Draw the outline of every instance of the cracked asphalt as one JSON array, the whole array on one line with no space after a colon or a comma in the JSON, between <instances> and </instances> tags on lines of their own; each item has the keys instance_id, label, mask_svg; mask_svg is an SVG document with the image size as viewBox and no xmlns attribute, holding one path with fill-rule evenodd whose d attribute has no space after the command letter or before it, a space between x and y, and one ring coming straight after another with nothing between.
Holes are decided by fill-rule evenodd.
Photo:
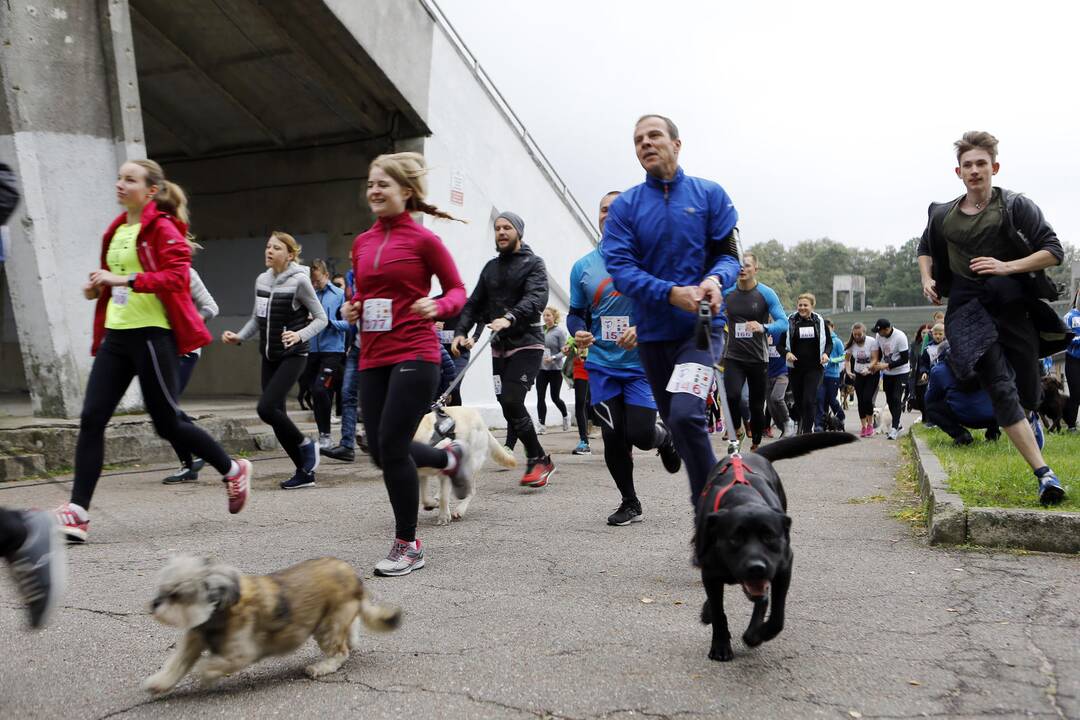
<instances>
[{"instance_id":1,"label":"cracked asphalt","mask_svg":"<svg viewBox=\"0 0 1080 720\"><path fill-rule=\"evenodd\" d=\"M486 467L468 517L448 527L436 527L434 513L421 513L419 534L427 547L428 566L410 577L368 580L374 597L404 607L403 626L391 635L368 634L341 671L317 682L305 678L302 668L320 655L312 642L290 656L268 659L207 689L186 678L171 694L153 699L139 689L140 681L159 667L178 632L154 623L147 611L155 574L172 551L213 555L247 572L269 572L306 558L334 554L366 572L389 549L393 521L379 474L367 460L350 465L325 460L314 489L284 492L275 483L289 474L288 463L272 454L258 459L254 496L242 515L228 516L224 492L209 472L197 486L164 487L161 467L103 477L93 505L89 544L71 548L69 591L47 630L30 633L9 582L0 582L0 717L157 718L190 717L538 718L731 717L761 718L1080 717L1080 643L1076 598L1080 596L1080 558L930 547L890 513L899 456L896 446L880 437L777 464L789 496L795 563L786 628L776 640L750 650L737 639L751 612L737 591L728 594L736 657L730 664L707 660L710 631L697 620L704 592L689 563L691 519L685 476L668 476L652 454L636 455L645 522L615 529L603 521L619 502L595 439L593 457L570 456L577 435L549 432L542 440L556 455L558 471L549 487L536 493L518 490L516 473ZM0 505L51 507L66 499L68 485L63 480L2 485Z\"/></svg>"}]
</instances>

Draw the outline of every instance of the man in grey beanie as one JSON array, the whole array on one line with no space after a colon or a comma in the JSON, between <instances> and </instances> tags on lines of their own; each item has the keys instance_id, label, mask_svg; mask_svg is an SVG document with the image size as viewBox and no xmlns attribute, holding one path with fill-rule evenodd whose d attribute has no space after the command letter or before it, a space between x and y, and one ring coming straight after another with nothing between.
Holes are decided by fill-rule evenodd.
<instances>
[{"instance_id":1,"label":"man in grey beanie","mask_svg":"<svg viewBox=\"0 0 1080 720\"><path fill-rule=\"evenodd\" d=\"M455 356L475 343L470 337L473 326L482 323L498 334L491 342L494 390L510 430L523 442L527 455L527 470L519 483L523 486L537 488L545 486L555 467L540 442L524 401L538 374L545 351L541 315L548 301L548 281L544 262L521 240L524 230L524 220L513 212L502 212L495 218L494 225L497 256L484 265L474 290L460 315L451 349Z\"/></svg>"}]
</instances>

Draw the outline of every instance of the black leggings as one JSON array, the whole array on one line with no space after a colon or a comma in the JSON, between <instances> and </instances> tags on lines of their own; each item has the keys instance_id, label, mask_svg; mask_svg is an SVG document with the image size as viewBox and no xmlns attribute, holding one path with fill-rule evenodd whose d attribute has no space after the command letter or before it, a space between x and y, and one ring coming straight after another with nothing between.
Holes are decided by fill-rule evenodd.
<instances>
[{"instance_id":1,"label":"black leggings","mask_svg":"<svg viewBox=\"0 0 1080 720\"><path fill-rule=\"evenodd\" d=\"M303 467L299 448L306 438L287 415L286 402L290 389L295 385L307 362L306 356L290 355L276 360L262 358L261 375L262 394L258 402L257 411L261 420L271 426L278 441L297 468Z\"/></svg>"},{"instance_id":2,"label":"black leggings","mask_svg":"<svg viewBox=\"0 0 1080 720\"><path fill-rule=\"evenodd\" d=\"M0 557L9 557L25 543L27 535L26 526L21 516L15 511L0 508Z\"/></svg>"},{"instance_id":3,"label":"black leggings","mask_svg":"<svg viewBox=\"0 0 1080 720\"><path fill-rule=\"evenodd\" d=\"M193 352L179 357L178 363L179 367L178 372L177 398L182 396L192 376L194 369L200 358L200 353ZM187 449L174 444L173 448L183 467L190 468L193 461L192 453ZM183 417L190 422L192 422L191 418L184 413Z\"/></svg>"},{"instance_id":4,"label":"black leggings","mask_svg":"<svg viewBox=\"0 0 1080 720\"><path fill-rule=\"evenodd\" d=\"M540 425L546 424L547 408L545 397L546 392L549 387L552 402L564 418L567 414L567 408L560 395L563 377L561 370L542 370L538 373L536 381L537 401L537 412Z\"/></svg>"},{"instance_id":5,"label":"black leggings","mask_svg":"<svg viewBox=\"0 0 1080 720\"><path fill-rule=\"evenodd\" d=\"M750 428L752 432L752 445L759 445L766 425L764 416L767 380L767 363L730 360L724 362L724 384L729 406L735 416L732 421L737 430L742 420L742 412L735 410L740 407L742 390L744 383L748 386L749 394Z\"/></svg>"},{"instance_id":6,"label":"black leggings","mask_svg":"<svg viewBox=\"0 0 1080 720\"><path fill-rule=\"evenodd\" d=\"M70 502L88 509L103 467L105 444L105 428L133 378L138 378L145 406L158 435L172 444L202 457L223 475L229 471L232 461L223 448L207 433L187 419L175 401L178 372L177 348L171 331L160 328L141 328L128 330L108 330L94 360L86 390L75 454L75 472Z\"/></svg>"},{"instance_id":7,"label":"black leggings","mask_svg":"<svg viewBox=\"0 0 1080 720\"><path fill-rule=\"evenodd\" d=\"M593 406L593 411L598 419L604 441L604 454L605 462L624 500L636 500L633 476L634 464L632 454L633 446L646 451L656 448L664 441L666 434L656 423L657 410L626 404L623 396L620 395Z\"/></svg>"},{"instance_id":8,"label":"black leggings","mask_svg":"<svg viewBox=\"0 0 1080 720\"><path fill-rule=\"evenodd\" d=\"M332 395L335 378L341 375L343 353L320 353L309 353L300 384L309 390L313 412L320 435L326 435L331 433L331 412L333 404Z\"/></svg>"},{"instance_id":9,"label":"black leggings","mask_svg":"<svg viewBox=\"0 0 1080 720\"><path fill-rule=\"evenodd\" d=\"M899 429L901 425L901 415L903 408L903 395L906 385L907 375L883 375L883 390L885 394L887 403L892 419L892 429Z\"/></svg>"},{"instance_id":10,"label":"black leggings","mask_svg":"<svg viewBox=\"0 0 1080 720\"><path fill-rule=\"evenodd\" d=\"M1069 396L1064 409L1064 419L1069 428L1075 427L1080 406L1080 359L1066 355L1064 368Z\"/></svg>"},{"instance_id":11,"label":"black leggings","mask_svg":"<svg viewBox=\"0 0 1080 720\"><path fill-rule=\"evenodd\" d=\"M590 417L589 408L589 389L588 380L580 379L574 379L573 384L575 396L575 413L579 434L579 439L583 442L588 443L588 422Z\"/></svg>"},{"instance_id":12,"label":"black leggings","mask_svg":"<svg viewBox=\"0 0 1080 720\"><path fill-rule=\"evenodd\" d=\"M500 376L501 392L496 396L508 425L507 444L513 449L513 441L521 439L529 459L543 458L546 454L537 437L535 428L524 403L526 395L532 386L540 366L543 351L539 349L518 350L507 356L492 356L493 375Z\"/></svg>"},{"instance_id":13,"label":"black leggings","mask_svg":"<svg viewBox=\"0 0 1080 720\"><path fill-rule=\"evenodd\" d=\"M408 542L415 541L419 500L419 484L417 467L445 468L447 463L446 451L413 440L420 421L428 411L439 381L440 371L438 364L422 361L408 361L399 364L361 370L358 374L360 408L373 461L381 468L394 515L396 538Z\"/></svg>"},{"instance_id":14,"label":"black leggings","mask_svg":"<svg viewBox=\"0 0 1080 720\"><path fill-rule=\"evenodd\" d=\"M854 385L858 403L858 413L860 418L873 417L874 403L880 380L879 373L873 372L865 375L856 375L854 379Z\"/></svg>"},{"instance_id":15,"label":"black leggings","mask_svg":"<svg viewBox=\"0 0 1080 720\"><path fill-rule=\"evenodd\" d=\"M817 393L823 378L823 367L811 358L806 360L800 360L789 371L789 382L793 395L795 404L799 412L799 433L804 434L813 432L817 405Z\"/></svg>"}]
</instances>

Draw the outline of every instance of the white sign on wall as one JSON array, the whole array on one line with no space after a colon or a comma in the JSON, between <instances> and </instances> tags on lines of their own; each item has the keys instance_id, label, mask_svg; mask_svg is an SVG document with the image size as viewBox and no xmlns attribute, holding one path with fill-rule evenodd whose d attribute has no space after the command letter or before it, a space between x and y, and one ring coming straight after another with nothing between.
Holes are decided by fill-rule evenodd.
<instances>
[{"instance_id":1,"label":"white sign on wall","mask_svg":"<svg viewBox=\"0 0 1080 720\"><path fill-rule=\"evenodd\" d=\"M451 173L450 196L450 202L455 205L459 206L463 206L464 202L464 175L460 170L456 170Z\"/></svg>"}]
</instances>

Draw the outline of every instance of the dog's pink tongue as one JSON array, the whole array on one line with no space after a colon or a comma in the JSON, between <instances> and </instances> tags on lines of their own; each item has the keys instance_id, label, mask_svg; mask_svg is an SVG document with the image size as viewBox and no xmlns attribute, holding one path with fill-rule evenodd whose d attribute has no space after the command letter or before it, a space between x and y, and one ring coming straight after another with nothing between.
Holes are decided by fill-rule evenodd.
<instances>
[{"instance_id":1,"label":"dog's pink tongue","mask_svg":"<svg viewBox=\"0 0 1080 720\"><path fill-rule=\"evenodd\" d=\"M765 597L769 588L769 580L750 580L742 582L742 586L747 597L752 600Z\"/></svg>"}]
</instances>

